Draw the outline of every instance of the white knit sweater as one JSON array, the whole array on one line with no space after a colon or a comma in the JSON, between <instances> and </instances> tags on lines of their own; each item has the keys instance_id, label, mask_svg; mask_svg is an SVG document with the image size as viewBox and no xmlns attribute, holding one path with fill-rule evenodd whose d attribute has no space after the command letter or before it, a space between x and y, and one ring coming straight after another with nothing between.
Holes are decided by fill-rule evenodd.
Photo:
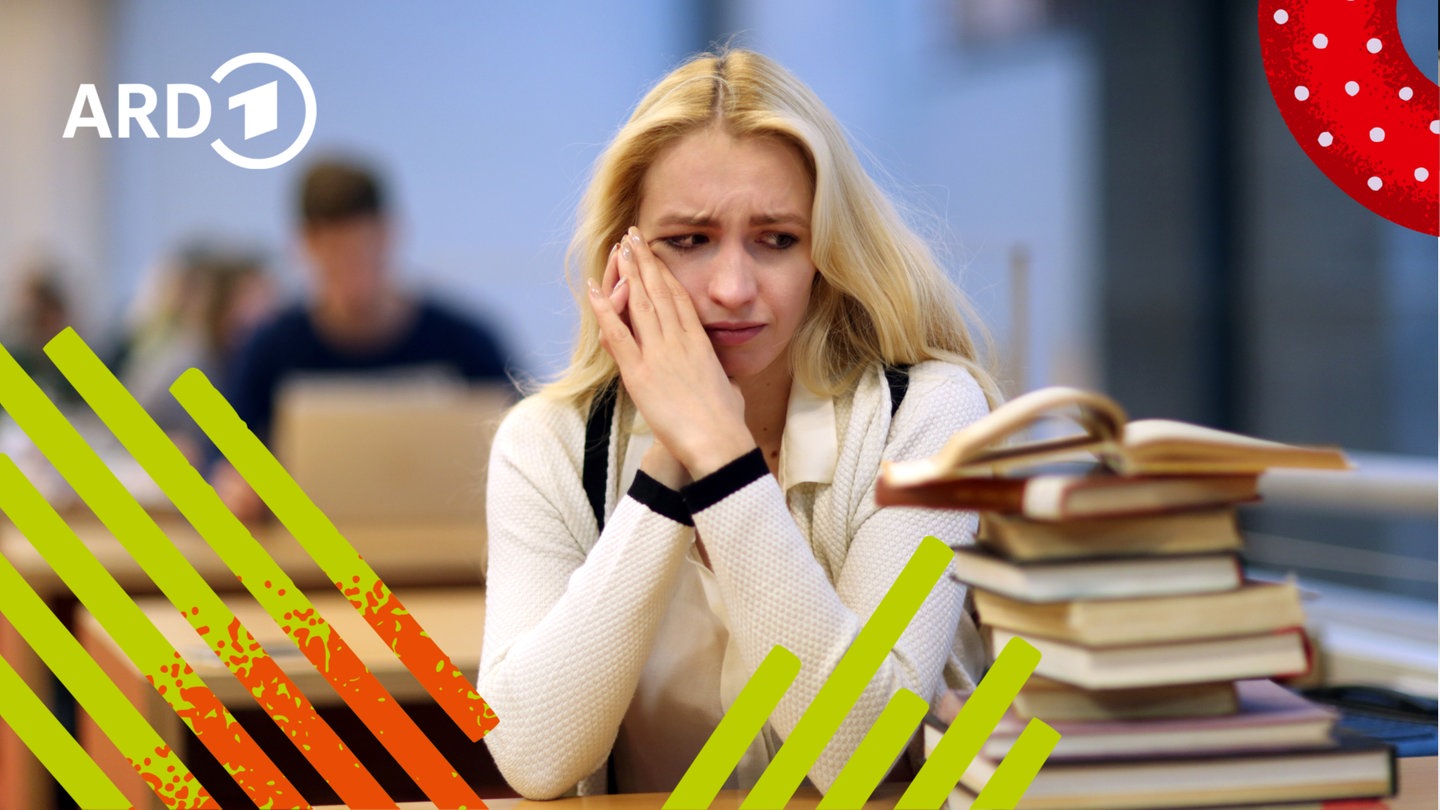
<instances>
[{"instance_id":1,"label":"white knit sweater","mask_svg":"<svg viewBox=\"0 0 1440 810\"><path fill-rule=\"evenodd\" d=\"M955 545L972 541L974 513L875 507L874 492L881 461L931 456L952 433L986 414L985 396L968 371L934 360L911 367L908 393L891 424L888 387L880 368L864 376L851 395L828 400L793 392L780 461L784 491L756 451L677 493L640 474L626 481L633 444L651 437L630 435L634 408L623 396L611 431L605 528L600 537L581 482L585 411L535 396L520 402L505 419L494 440L488 477L489 563L486 622L478 688L501 721L485 740L509 785L527 797L551 799L579 785L583 793L603 789L603 770L642 677L656 677L649 661L656 634L677 597L697 531L704 539L729 638L747 679L775 644L798 655L803 667L771 717L767 733L786 737L926 534ZM946 577L937 584L808 775L826 790L893 694L903 687L931 700L945 687L972 686L984 661L981 641L964 608L965 588ZM696 736L702 743L725 708L716 699L713 717L677 717L676 722L701 723Z\"/></svg>"}]
</instances>

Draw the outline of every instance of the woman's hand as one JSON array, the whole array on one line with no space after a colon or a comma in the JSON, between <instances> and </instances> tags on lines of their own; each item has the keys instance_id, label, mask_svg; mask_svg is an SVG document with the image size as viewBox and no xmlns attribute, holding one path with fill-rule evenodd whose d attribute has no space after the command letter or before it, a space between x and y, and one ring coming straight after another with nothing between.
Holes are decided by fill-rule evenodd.
<instances>
[{"instance_id":1,"label":"woman's hand","mask_svg":"<svg viewBox=\"0 0 1440 810\"><path fill-rule=\"evenodd\" d=\"M662 443L657 441L642 456L640 469L661 484L673 490L678 490L692 480L687 470ZM626 308L628 301L628 283L619 273L619 252L620 244L616 243L611 250L602 279L601 292L628 328L629 322Z\"/></svg>"},{"instance_id":2,"label":"woman's hand","mask_svg":"<svg viewBox=\"0 0 1440 810\"><path fill-rule=\"evenodd\" d=\"M647 246L636 228L631 228L611 255L602 282L619 279L606 291L590 283L590 302L599 323L601 344L617 362L626 390L661 443L697 480L756 447L744 421L744 400L725 374L686 290ZM628 325L620 312L628 314Z\"/></svg>"}]
</instances>

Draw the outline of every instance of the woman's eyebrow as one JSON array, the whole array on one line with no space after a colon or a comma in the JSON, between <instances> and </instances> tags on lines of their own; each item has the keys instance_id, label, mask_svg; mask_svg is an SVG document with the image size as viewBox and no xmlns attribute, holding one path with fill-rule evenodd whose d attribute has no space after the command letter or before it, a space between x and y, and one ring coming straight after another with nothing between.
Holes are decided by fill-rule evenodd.
<instances>
[{"instance_id":1,"label":"woman's eyebrow","mask_svg":"<svg viewBox=\"0 0 1440 810\"><path fill-rule=\"evenodd\" d=\"M751 218L751 225L786 224L793 224L805 227L809 227L809 218L800 214L788 213L770 213L757 215Z\"/></svg>"},{"instance_id":2,"label":"woman's eyebrow","mask_svg":"<svg viewBox=\"0 0 1440 810\"><path fill-rule=\"evenodd\" d=\"M661 216L655 223L660 226L677 225L700 227L708 227L716 224L715 218L708 214L690 214L672 213ZM750 220L750 225L794 224L804 227L809 227L809 218L795 213L782 212L780 213L765 213L754 215Z\"/></svg>"}]
</instances>

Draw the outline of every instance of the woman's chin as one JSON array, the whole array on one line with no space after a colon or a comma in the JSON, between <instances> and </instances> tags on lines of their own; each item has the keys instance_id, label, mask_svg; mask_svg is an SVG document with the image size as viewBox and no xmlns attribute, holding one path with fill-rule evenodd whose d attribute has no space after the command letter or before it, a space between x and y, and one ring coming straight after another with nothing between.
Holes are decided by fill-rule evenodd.
<instances>
[{"instance_id":1,"label":"woman's chin","mask_svg":"<svg viewBox=\"0 0 1440 810\"><path fill-rule=\"evenodd\" d=\"M763 374L773 366L777 357L761 357L753 356L743 356L719 357L722 368L727 377L733 381L739 382L754 378Z\"/></svg>"}]
</instances>

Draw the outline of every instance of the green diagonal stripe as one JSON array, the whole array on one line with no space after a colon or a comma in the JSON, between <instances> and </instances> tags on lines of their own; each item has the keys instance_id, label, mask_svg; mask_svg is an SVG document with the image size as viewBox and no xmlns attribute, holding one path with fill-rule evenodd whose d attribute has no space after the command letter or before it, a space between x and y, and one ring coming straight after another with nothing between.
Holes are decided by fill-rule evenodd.
<instances>
[{"instance_id":1,"label":"green diagonal stripe","mask_svg":"<svg viewBox=\"0 0 1440 810\"><path fill-rule=\"evenodd\" d=\"M18 736L80 807L101 810L130 808L131 804L64 728L5 659L0 656L0 717Z\"/></svg>"},{"instance_id":2,"label":"green diagonal stripe","mask_svg":"<svg viewBox=\"0 0 1440 810\"><path fill-rule=\"evenodd\" d=\"M296 623L286 620L291 615L311 616L305 626L306 640L322 639L326 654L354 664L352 670L321 671L339 691L344 678L360 677L371 680L380 700L393 700L295 584L237 518L226 509L216 493L74 331L66 330L45 347L48 355L104 423L266 611L303 651L302 640L294 637ZM388 796L377 781L352 754L341 749L342 761L334 757L312 762L328 780L343 780L342 798L348 803L365 802L387 807ZM316 734L322 744L330 739Z\"/></svg>"},{"instance_id":3,"label":"green diagonal stripe","mask_svg":"<svg viewBox=\"0 0 1440 810\"><path fill-rule=\"evenodd\" d=\"M916 729L930 708L926 701L907 688L896 692L817 806L817 810L851 810L862 807L882 781L896 759L905 749Z\"/></svg>"},{"instance_id":4,"label":"green diagonal stripe","mask_svg":"<svg viewBox=\"0 0 1440 810\"><path fill-rule=\"evenodd\" d=\"M899 576L856 637L742 805L742 810L762 810L782 807L787 803L897 641L953 558L953 551L936 537L926 536ZM930 807L939 807L942 797Z\"/></svg>"},{"instance_id":5,"label":"green diagonal stripe","mask_svg":"<svg viewBox=\"0 0 1440 810\"><path fill-rule=\"evenodd\" d=\"M8 560L0 554L0 610L65 686L120 752L152 787L169 786L169 790L161 789L161 797L171 807L211 804L208 796L185 765L169 751L168 745L130 703L124 695ZM0 486L10 486L10 479L18 472L9 458L0 455ZM187 802L179 802L175 793L186 787ZM9 498L7 494L0 494L0 503Z\"/></svg>"},{"instance_id":6,"label":"green diagonal stripe","mask_svg":"<svg viewBox=\"0 0 1440 810\"><path fill-rule=\"evenodd\" d=\"M795 655L781 646L775 646L769 653L739 694L663 806L663 810L698 810L711 806L726 780L799 672L801 663Z\"/></svg>"},{"instance_id":7,"label":"green diagonal stripe","mask_svg":"<svg viewBox=\"0 0 1440 810\"><path fill-rule=\"evenodd\" d=\"M366 608L362 598L374 605L399 604L386 584L349 543L320 508L314 504L264 444L249 429L201 371L192 368L180 376L171 387L171 393L308 554L351 601L374 630L389 643L397 657L472 741L480 739L498 721L461 671L405 611L397 610L388 615Z\"/></svg>"},{"instance_id":8,"label":"green diagonal stripe","mask_svg":"<svg viewBox=\"0 0 1440 810\"><path fill-rule=\"evenodd\" d=\"M1024 639L1014 638L1006 645L989 671L965 703L896 806L897 810L931 810L942 805L996 726L1034 670L1040 658L1039 652Z\"/></svg>"},{"instance_id":9,"label":"green diagonal stripe","mask_svg":"<svg viewBox=\"0 0 1440 810\"><path fill-rule=\"evenodd\" d=\"M995 808L999 810L1010 810L1017 805L1060 739L1060 734L1039 719L1032 718L1000 763L974 802L975 808Z\"/></svg>"},{"instance_id":10,"label":"green diagonal stripe","mask_svg":"<svg viewBox=\"0 0 1440 810\"><path fill-rule=\"evenodd\" d=\"M209 691L202 678L186 664L181 656L75 534L7 456L0 455L0 508L102 626L120 649L155 686L168 683L176 677L167 670L185 668L186 685ZM162 697L192 731L196 731L192 717L192 697L187 697L188 689L170 688L159 690ZM221 718L226 730L240 731L240 726L227 710Z\"/></svg>"},{"instance_id":11,"label":"green diagonal stripe","mask_svg":"<svg viewBox=\"0 0 1440 810\"><path fill-rule=\"evenodd\" d=\"M258 646L230 610L201 577L34 382L22 370L4 346L0 344L0 402L87 505L178 609L183 604L196 608L185 615L190 622L235 629L241 639ZM226 762L238 782L260 800L278 796L299 799L299 793L227 712L224 723L234 738L222 738L228 751L249 750L249 762ZM82 588L108 582L121 596L100 606L86 604L99 619L124 609L119 601L138 611L131 599L122 592L87 550L78 557L94 566L87 571L104 575L97 580L81 583L67 582L79 597ZM38 547L62 535L83 551L83 545L42 499L36 516L53 519L54 524L38 531L22 529ZM171 662L169 657L131 658L145 670ZM73 561L54 554L45 558L59 572ZM121 638L111 626L105 627L117 641ZM154 630L147 619L141 624Z\"/></svg>"}]
</instances>

